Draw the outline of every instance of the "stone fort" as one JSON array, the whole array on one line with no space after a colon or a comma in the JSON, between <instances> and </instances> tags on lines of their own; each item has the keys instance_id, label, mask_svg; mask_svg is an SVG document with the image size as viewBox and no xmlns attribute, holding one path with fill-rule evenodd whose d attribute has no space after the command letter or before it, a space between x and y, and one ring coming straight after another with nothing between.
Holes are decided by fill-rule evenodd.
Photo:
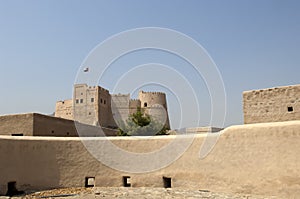
<instances>
[{"instance_id":1,"label":"stone fort","mask_svg":"<svg viewBox=\"0 0 300 199\"><path fill-rule=\"evenodd\" d=\"M158 94L141 92L138 100L131 100L128 95L118 95L116 99L106 90L100 87L90 87L86 85L75 85L73 99L57 102L55 117L34 113L0 116L0 195L21 191L25 192L70 187L154 187L177 188L261 195L268 197L275 196L279 198L298 198L300 194L300 163L299 159L300 149L300 117L299 113L300 85L281 87L243 92L243 99L245 125L230 126L219 132L195 134L193 143L179 158L169 165L163 168L145 173L134 173L116 170L99 161L88 152L81 139L98 144L101 155L109 157L113 156L105 148L105 143L111 142L123 150L135 153L151 153L171 143L175 140L184 140L188 138L184 135L155 136L150 138L132 137L95 137L93 133L98 123L104 126L109 127L116 125L111 119L114 114L124 115L140 106L146 108L150 107L159 100L160 105L166 107L165 99L152 98ZM213 150L203 159L199 159L199 150L208 137L213 137L220 136ZM79 112L85 114L75 122L82 122L87 128L83 130L92 137L84 138L76 137L76 131L72 123L76 120L77 108ZM121 157L115 164L123 164L129 167L146 164L143 162L135 162L125 157ZM125 108L118 111L108 108L109 103L115 103L117 107ZM148 161L158 162L163 158L167 158L167 156ZM95 114L93 119L88 118L90 114ZM130 105L123 106L128 100Z\"/></svg>"},{"instance_id":2,"label":"stone fort","mask_svg":"<svg viewBox=\"0 0 300 199\"><path fill-rule=\"evenodd\" d=\"M121 121L125 122L129 115L135 113L139 107L146 113L164 124L166 128L170 129L169 118L167 108L167 102L165 93L159 92L149 92L139 91L138 95L138 99L130 99L130 94L110 94L109 91L99 86L89 86L85 84L75 84L73 92L73 99L56 102L55 117L63 118L80 122L80 123L97 126L115 129L119 127Z\"/></svg>"}]
</instances>

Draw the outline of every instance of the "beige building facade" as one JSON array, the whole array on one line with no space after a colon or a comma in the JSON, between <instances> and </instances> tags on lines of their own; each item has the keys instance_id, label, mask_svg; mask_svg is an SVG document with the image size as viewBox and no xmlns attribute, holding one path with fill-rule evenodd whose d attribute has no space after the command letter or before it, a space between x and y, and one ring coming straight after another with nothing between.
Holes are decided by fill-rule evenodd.
<instances>
[{"instance_id":1,"label":"beige building facade","mask_svg":"<svg viewBox=\"0 0 300 199\"><path fill-rule=\"evenodd\" d=\"M294 85L292 86L288 86L257 90L243 92L243 101L244 123L247 124L255 123L274 122L286 121L295 120L300 120L300 85Z\"/></svg>"}]
</instances>

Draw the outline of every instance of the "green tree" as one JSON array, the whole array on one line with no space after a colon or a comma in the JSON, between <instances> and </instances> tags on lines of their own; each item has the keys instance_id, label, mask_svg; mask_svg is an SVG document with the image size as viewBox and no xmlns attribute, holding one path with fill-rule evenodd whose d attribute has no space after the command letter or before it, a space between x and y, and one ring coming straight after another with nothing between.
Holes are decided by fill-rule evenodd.
<instances>
[{"instance_id":1,"label":"green tree","mask_svg":"<svg viewBox=\"0 0 300 199\"><path fill-rule=\"evenodd\" d=\"M167 131L170 130L164 126L166 125L164 125L149 115L143 112L141 108L138 108L136 112L131 115L130 115L125 124L122 125L122 127L118 129L118 136L142 136L161 135L167 135Z\"/></svg>"}]
</instances>

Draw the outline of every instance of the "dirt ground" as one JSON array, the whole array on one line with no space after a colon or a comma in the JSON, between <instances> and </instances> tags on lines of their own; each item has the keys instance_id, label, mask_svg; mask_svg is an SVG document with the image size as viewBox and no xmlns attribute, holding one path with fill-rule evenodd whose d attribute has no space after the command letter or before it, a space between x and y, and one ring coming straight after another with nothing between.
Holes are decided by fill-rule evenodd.
<instances>
[{"instance_id":1,"label":"dirt ground","mask_svg":"<svg viewBox=\"0 0 300 199\"><path fill-rule=\"evenodd\" d=\"M225 193L221 193L211 192L207 190L189 190L173 188L167 188L169 189L161 188L127 188L123 187L119 188L115 187L106 188L102 187L97 187L93 188L79 188L57 189L33 193L21 196L15 196L10 198L20 198L24 199L39 198L44 198L51 199L49 198L62 199L76 199L81 198L94 199L101 198L134 199L157 199L155 198L164 199L190 199L194 198L217 199L273 199L278 198L273 196L268 197L264 196L247 195L243 194ZM10 197L0 197L0 199L5 199Z\"/></svg>"}]
</instances>

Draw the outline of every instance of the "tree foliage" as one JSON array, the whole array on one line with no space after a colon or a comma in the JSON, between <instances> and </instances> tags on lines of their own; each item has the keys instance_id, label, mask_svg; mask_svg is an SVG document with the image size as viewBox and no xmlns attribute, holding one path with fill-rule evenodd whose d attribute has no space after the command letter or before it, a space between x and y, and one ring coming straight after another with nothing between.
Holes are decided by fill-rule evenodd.
<instances>
[{"instance_id":1,"label":"tree foliage","mask_svg":"<svg viewBox=\"0 0 300 199\"><path fill-rule=\"evenodd\" d=\"M142 112L141 108L138 108L136 112L131 115L130 115L125 124L122 125L118 130L118 136L142 136L163 135L167 135L167 132L169 129L165 127L165 125L154 119L154 118L147 114Z\"/></svg>"}]
</instances>

